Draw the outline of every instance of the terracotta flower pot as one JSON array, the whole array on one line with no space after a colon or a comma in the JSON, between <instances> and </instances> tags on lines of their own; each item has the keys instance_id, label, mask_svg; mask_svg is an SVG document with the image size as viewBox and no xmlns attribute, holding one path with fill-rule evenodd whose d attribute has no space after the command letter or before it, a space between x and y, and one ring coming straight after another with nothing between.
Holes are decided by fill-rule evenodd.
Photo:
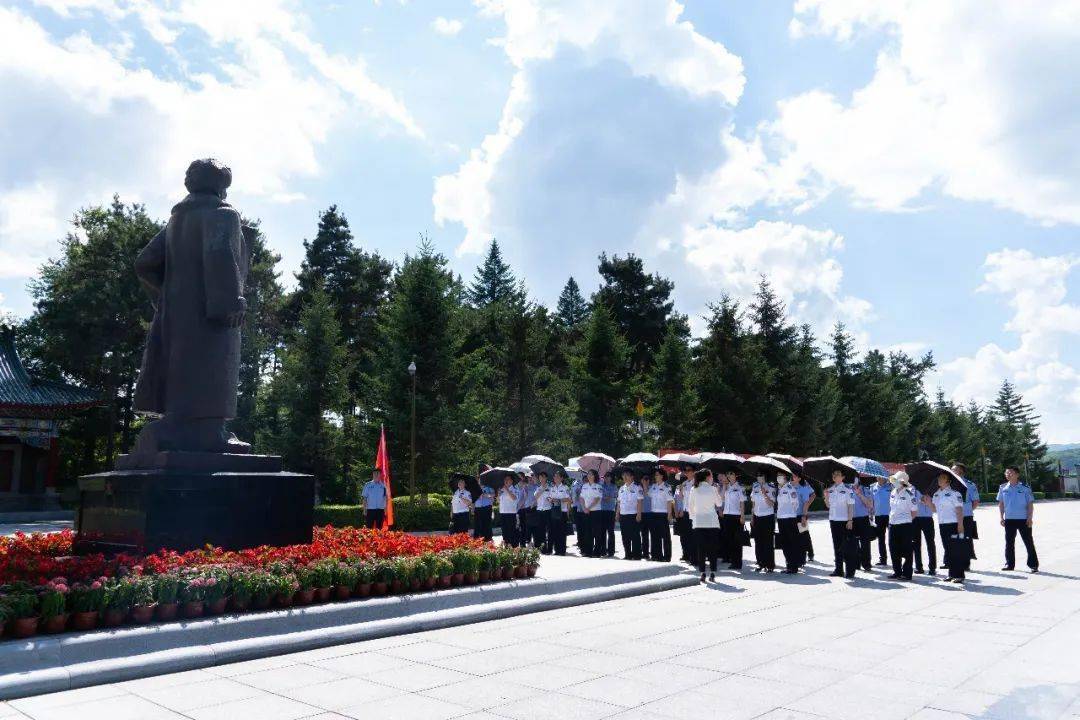
<instances>
[{"instance_id":1,"label":"terracotta flower pot","mask_svg":"<svg viewBox=\"0 0 1080 720\"><path fill-rule=\"evenodd\" d=\"M478 573L466 573L464 580L466 585L477 584L479 577Z\"/></svg>"},{"instance_id":2,"label":"terracotta flower pot","mask_svg":"<svg viewBox=\"0 0 1080 720\"><path fill-rule=\"evenodd\" d=\"M296 593L281 593L276 596L275 603L280 607L290 607L293 605Z\"/></svg>"},{"instance_id":3,"label":"terracotta flower pot","mask_svg":"<svg viewBox=\"0 0 1080 720\"><path fill-rule=\"evenodd\" d=\"M424 588L427 590L431 590L435 588L436 584L436 578L433 577L429 577L424 580Z\"/></svg>"},{"instance_id":4,"label":"terracotta flower pot","mask_svg":"<svg viewBox=\"0 0 1080 720\"><path fill-rule=\"evenodd\" d=\"M373 582L371 588L371 594L377 596L382 596L387 594L388 589L387 583L383 582Z\"/></svg>"},{"instance_id":5,"label":"terracotta flower pot","mask_svg":"<svg viewBox=\"0 0 1080 720\"><path fill-rule=\"evenodd\" d=\"M536 575L538 569L538 565L530 565L526 567L527 572L527 576L531 578Z\"/></svg>"},{"instance_id":6,"label":"terracotta flower pot","mask_svg":"<svg viewBox=\"0 0 1080 720\"><path fill-rule=\"evenodd\" d=\"M393 580L390 585L390 592L394 594L400 594L404 589L404 583L400 580Z\"/></svg>"},{"instance_id":7,"label":"terracotta flower pot","mask_svg":"<svg viewBox=\"0 0 1080 720\"><path fill-rule=\"evenodd\" d=\"M514 576L514 570L513 566L506 566L501 569L502 577L505 580L511 580Z\"/></svg>"},{"instance_id":8,"label":"terracotta flower pot","mask_svg":"<svg viewBox=\"0 0 1080 720\"><path fill-rule=\"evenodd\" d=\"M82 631L94 630L97 627L100 616L98 611L89 611L85 612L77 612L72 614L71 622L73 630Z\"/></svg>"},{"instance_id":9,"label":"terracotta flower pot","mask_svg":"<svg viewBox=\"0 0 1080 720\"><path fill-rule=\"evenodd\" d=\"M369 597L372 593L373 587L373 583L360 583L356 586L355 593L356 597L364 598Z\"/></svg>"},{"instance_id":10,"label":"terracotta flower pot","mask_svg":"<svg viewBox=\"0 0 1080 720\"><path fill-rule=\"evenodd\" d=\"M422 588L423 581L419 579L411 579L409 585L411 591L418 591Z\"/></svg>"},{"instance_id":11,"label":"terracotta flower pot","mask_svg":"<svg viewBox=\"0 0 1080 720\"><path fill-rule=\"evenodd\" d=\"M440 588L449 588L452 583L452 579L450 575L440 576L438 579L438 584Z\"/></svg>"},{"instance_id":12,"label":"terracotta flower pot","mask_svg":"<svg viewBox=\"0 0 1080 720\"><path fill-rule=\"evenodd\" d=\"M127 615L127 610L116 608L109 608L104 611L102 615L102 624L107 627L116 627L123 624Z\"/></svg>"},{"instance_id":13,"label":"terracotta flower pot","mask_svg":"<svg viewBox=\"0 0 1080 720\"><path fill-rule=\"evenodd\" d=\"M153 618L155 610L153 605L136 605L131 610L131 620L136 624L148 624Z\"/></svg>"},{"instance_id":14,"label":"terracotta flower pot","mask_svg":"<svg viewBox=\"0 0 1080 720\"><path fill-rule=\"evenodd\" d=\"M312 587L308 589L300 589L294 594L293 601L294 605L305 606L311 604L314 598L315 591Z\"/></svg>"},{"instance_id":15,"label":"terracotta flower pot","mask_svg":"<svg viewBox=\"0 0 1080 720\"><path fill-rule=\"evenodd\" d=\"M155 617L161 621L168 621L173 620L177 617L178 605L174 601L173 603L157 604L155 608Z\"/></svg>"},{"instance_id":16,"label":"terracotta flower pot","mask_svg":"<svg viewBox=\"0 0 1080 720\"><path fill-rule=\"evenodd\" d=\"M204 613L205 605L204 601L190 601L184 603L181 607L181 613L182 617L189 619L201 617Z\"/></svg>"},{"instance_id":17,"label":"terracotta flower pot","mask_svg":"<svg viewBox=\"0 0 1080 720\"><path fill-rule=\"evenodd\" d=\"M522 565L523 566L516 566L514 569L514 578L524 578L527 576L527 572L526 567Z\"/></svg>"},{"instance_id":18,"label":"terracotta flower pot","mask_svg":"<svg viewBox=\"0 0 1080 720\"><path fill-rule=\"evenodd\" d=\"M17 618L11 621L11 633L14 638L26 638L34 636L37 632L40 618L35 616L30 618Z\"/></svg>"},{"instance_id":19,"label":"terracotta flower pot","mask_svg":"<svg viewBox=\"0 0 1080 720\"><path fill-rule=\"evenodd\" d=\"M326 602L329 600L331 592L331 587L321 587L315 589L314 596L314 600L319 603Z\"/></svg>"},{"instance_id":20,"label":"terracotta flower pot","mask_svg":"<svg viewBox=\"0 0 1080 720\"><path fill-rule=\"evenodd\" d=\"M347 600L351 597L352 591L349 586L339 585L334 588L334 596L336 600L341 601Z\"/></svg>"},{"instance_id":21,"label":"terracotta flower pot","mask_svg":"<svg viewBox=\"0 0 1080 720\"><path fill-rule=\"evenodd\" d=\"M452 580L452 586L459 586L463 584L465 580L465 575L462 573L455 573L451 576Z\"/></svg>"},{"instance_id":22,"label":"terracotta flower pot","mask_svg":"<svg viewBox=\"0 0 1080 720\"><path fill-rule=\"evenodd\" d=\"M40 624L40 632L47 634L55 634L64 632L69 618L69 613L62 613L58 615L42 618Z\"/></svg>"},{"instance_id":23,"label":"terracotta flower pot","mask_svg":"<svg viewBox=\"0 0 1080 720\"><path fill-rule=\"evenodd\" d=\"M491 573L487 570L481 570L478 574L478 578L479 582L484 583L489 582L491 578Z\"/></svg>"},{"instance_id":24,"label":"terracotta flower pot","mask_svg":"<svg viewBox=\"0 0 1080 720\"><path fill-rule=\"evenodd\" d=\"M230 598L224 597L213 600L213 601L206 603L206 614L211 615L220 615L225 612Z\"/></svg>"},{"instance_id":25,"label":"terracotta flower pot","mask_svg":"<svg viewBox=\"0 0 1080 720\"><path fill-rule=\"evenodd\" d=\"M259 595L257 596L253 596L251 600L251 607L254 609L260 610L269 608L274 599L267 595Z\"/></svg>"},{"instance_id":26,"label":"terracotta flower pot","mask_svg":"<svg viewBox=\"0 0 1080 720\"><path fill-rule=\"evenodd\" d=\"M252 598L239 598L234 596L229 599L229 608L234 612L241 613L247 611L252 604Z\"/></svg>"}]
</instances>

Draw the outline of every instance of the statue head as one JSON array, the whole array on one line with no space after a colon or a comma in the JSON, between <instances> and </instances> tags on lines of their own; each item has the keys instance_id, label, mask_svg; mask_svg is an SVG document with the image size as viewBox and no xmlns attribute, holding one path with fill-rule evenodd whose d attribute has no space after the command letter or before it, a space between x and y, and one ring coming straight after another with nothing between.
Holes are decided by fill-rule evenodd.
<instances>
[{"instance_id":1,"label":"statue head","mask_svg":"<svg viewBox=\"0 0 1080 720\"><path fill-rule=\"evenodd\" d=\"M226 190L231 185L232 177L231 170L220 161L212 158L194 160L187 169L185 177L185 186L189 193L212 193L223 199L226 197Z\"/></svg>"}]
</instances>

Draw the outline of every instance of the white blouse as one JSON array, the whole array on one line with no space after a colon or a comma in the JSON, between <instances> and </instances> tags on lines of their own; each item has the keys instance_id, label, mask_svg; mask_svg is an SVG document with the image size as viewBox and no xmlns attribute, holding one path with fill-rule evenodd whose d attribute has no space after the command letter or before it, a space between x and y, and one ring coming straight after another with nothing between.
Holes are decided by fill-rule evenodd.
<instances>
[{"instance_id":1,"label":"white blouse","mask_svg":"<svg viewBox=\"0 0 1080 720\"><path fill-rule=\"evenodd\" d=\"M690 491L687 504L688 511L693 528L720 528L719 518L716 511L716 507L722 507L723 501L715 485L706 483L701 483Z\"/></svg>"}]
</instances>

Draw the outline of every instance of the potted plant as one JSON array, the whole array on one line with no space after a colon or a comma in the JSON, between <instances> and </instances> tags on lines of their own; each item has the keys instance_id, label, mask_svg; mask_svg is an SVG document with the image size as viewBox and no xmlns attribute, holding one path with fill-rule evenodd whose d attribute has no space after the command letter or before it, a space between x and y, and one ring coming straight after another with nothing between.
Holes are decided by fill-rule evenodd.
<instances>
[{"instance_id":1,"label":"potted plant","mask_svg":"<svg viewBox=\"0 0 1080 720\"><path fill-rule=\"evenodd\" d=\"M337 561L333 567L333 576L334 596L336 600L341 601L347 600L351 597L354 587L357 585L359 573L356 566L343 561Z\"/></svg>"},{"instance_id":2,"label":"potted plant","mask_svg":"<svg viewBox=\"0 0 1080 720\"><path fill-rule=\"evenodd\" d=\"M103 625L107 627L116 627L124 623L132 607L132 585L127 578L111 578L105 585L102 618Z\"/></svg>"},{"instance_id":3,"label":"potted plant","mask_svg":"<svg viewBox=\"0 0 1080 720\"><path fill-rule=\"evenodd\" d=\"M429 552L422 555L419 559L419 564L422 570L423 582L423 588L427 590L434 589L436 585L438 576L438 557L433 553Z\"/></svg>"},{"instance_id":4,"label":"potted plant","mask_svg":"<svg viewBox=\"0 0 1080 720\"><path fill-rule=\"evenodd\" d=\"M167 621L175 619L177 612L177 598L179 590L179 577L171 573L166 573L155 576L153 580L155 605L155 615L158 620Z\"/></svg>"},{"instance_id":5,"label":"potted plant","mask_svg":"<svg viewBox=\"0 0 1080 720\"><path fill-rule=\"evenodd\" d=\"M450 552L449 558L453 565L452 586L458 586L463 584L465 580L465 575L469 566L468 551L463 548L459 548Z\"/></svg>"},{"instance_id":6,"label":"potted plant","mask_svg":"<svg viewBox=\"0 0 1080 720\"><path fill-rule=\"evenodd\" d=\"M6 626L11 617L11 613L10 608L7 603L7 599L6 595L0 594L0 637L2 637L5 630L6 630Z\"/></svg>"},{"instance_id":7,"label":"potted plant","mask_svg":"<svg viewBox=\"0 0 1080 720\"><path fill-rule=\"evenodd\" d=\"M355 566L357 573L357 579L355 587L355 595L364 599L372 594L373 584L375 569L372 563L366 562L358 562Z\"/></svg>"},{"instance_id":8,"label":"potted plant","mask_svg":"<svg viewBox=\"0 0 1080 720\"><path fill-rule=\"evenodd\" d=\"M527 575L526 565L529 548L516 548L514 554L514 577L518 579L525 578Z\"/></svg>"},{"instance_id":9,"label":"potted plant","mask_svg":"<svg viewBox=\"0 0 1080 720\"><path fill-rule=\"evenodd\" d=\"M423 565L419 558L415 557L401 558L402 566L405 568L408 579L407 585L410 591L415 592L420 590L423 586L426 575Z\"/></svg>"},{"instance_id":10,"label":"potted plant","mask_svg":"<svg viewBox=\"0 0 1080 720\"><path fill-rule=\"evenodd\" d=\"M465 584L469 585L476 584L479 580L479 571L481 563L481 558L479 552L472 550L466 551L465 576Z\"/></svg>"},{"instance_id":11,"label":"potted plant","mask_svg":"<svg viewBox=\"0 0 1080 720\"><path fill-rule=\"evenodd\" d=\"M300 589L300 583L297 577L294 573L289 572L284 574L272 573L269 576L276 601L280 607L291 607L296 596Z\"/></svg>"},{"instance_id":12,"label":"potted plant","mask_svg":"<svg viewBox=\"0 0 1080 720\"><path fill-rule=\"evenodd\" d=\"M403 592L410 581L410 569L409 564L404 561L407 559L399 557L391 561L390 566L391 570L390 591L393 594L399 594Z\"/></svg>"},{"instance_id":13,"label":"potted plant","mask_svg":"<svg viewBox=\"0 0 1080 720\"><path fill-rule=\"evenodd\" d=\"M503 546L497 552L498 562L500 570L501 579L508 580L513 577L515 557L515 549Z\"/></svg>"},{"instance_id":14,"label":"potted plant","mask_svg":"<svg viewBox=\"0 0 1080 720\"><path fill-rule=\"evenodd\" d=\"M525 548L525 560L527 577L535 577L539 565L540 553L538 549L534 548Z\"/></svg>"},{"instance_id":15,"label":"potted plant","mask_svg":"<svg viewBox=\"0 0 1080 720\"><path fill-rule=\"evenodd\" d=\"M66 602L69 589L64 578L58 577L42 586L39 596L39 614L41 619L40 628L43 633L52 634L63 632L66 627L70 615L66 610Z\"/></svg>"},{"instance_id":16,"label":"potted plant","mask_svg":"<svg viewBox=\"0 0 1080 720\"><path fill-rule=\"evenodd\" d=\"M11 633L14 638L27 638L37 634L40 618L39 597L29 585L19 584L6 598L7 611L10 616Z\"/></svg>"},{"instance_id":17,"label":"potted plant","mask_svg":"<svg viewBox=\"0 0 1080 720\"><path fill-rule=\"evenodd\" d=\"M328 559L317 560L309 565L312 575L312 581L314 588L314 597L316 602L324 602L328 601L331 593L336 562L335 560L327 558Z\"/></svg>"},{"instance_id":18,"label":"potted plant","mask_svg":"<svg viewBox=\"0 0 1080 720\"><path fill-rule=\"evenodd\" d=\"M451 586L454 569L453 562L443 555L436 556L435 573L438 579L438 585L442 588L447 588Z\"/></svg>"},{"instance_id":19,"label":"potted plant","mask_svg":"<svg viewBox=\"0 0 1080 720\"><path fill-rule=\"evenodd\" d=\"M87 583L76 583L71 586L68 595L68 602L72 614L71 623L74 630L90 630L96 628L104 600L104 583L107 578L100 578Z\"/></svg>"},{"instance_id":20,"label":"potted plant","mask_svg":"<svg viewBox=\"0 0 1080 720\"><path fill-rule=\"evenodd\" d=\"M278 598L283 586L278 577L266 570L253 570L248 575L252 586L251 607L255 609L266 609ZM289 590L291 599L291 590Z\"/></svg>"},{"instance_id":21,"label":"potted plant","mask_svg":"<svg viewBox=\"0 0 1080 720\"><path fill-rule=\"evenodd\" d=\"M231 588L231 574L227 567L215 565L205 568L204 574L214 582L206 586L204 599L206 615L220 615L224 613L228 605Z\"/></svg>"},{"instance_id":22,"label":"potted plant","mask_svg":"<svg viewBox=\"0 0 1080 720\"><path fill-rule=\"evenodd\" d=\"M492 579L492 575L498 568L496 551L486 548L480 551L479 582L484 583L488 582Z\"/></svg>"},{"instance_id":23,"label":"potted plant","mask_svg":"<svg viewBox=\"0 0 1080 720\"><path fill-rule=\"evenodd\" d=\"M387 594L389 584L393 579L394 574L393 569L389 562L382 560L376 560L372 566L373 578L371 591L374 596L381 596Z\"/></svg>"},{"instance_id":24,"label":"potted plant","mask_svg":"<svg viewBox=\"0 0 1080 720\"><path fill-rule=\"evenodd\" d=\"M298 605L309 605L314 600L316 575L314 568L309 564L297 568L295 574L296 580L299 584L298 588L294 594L293 604Z\"/></svg>"},{"instance_id":25,"label":"potted plant","mask_svg":"<svg viewBox=\"0 0 1080 720\"><path fill-rule=\"evenodd\" d=\"M236 612L245 612L252 604L254 595L261 590L259 572L237 568L229 573L230 590L229 607Z\"/></svg>"},{"instance_id":26,"label":"potted plant","mask_svg":"<svg viewBox=\"0 0 1080 720\"><path fill-rule=\"evenodd\" d=\"M155 610L156 583L152 577L144 576L135 576L128 579L131 589L131 620L137 624L146 624L152 620Z\"/></svg>"}]
</instances>

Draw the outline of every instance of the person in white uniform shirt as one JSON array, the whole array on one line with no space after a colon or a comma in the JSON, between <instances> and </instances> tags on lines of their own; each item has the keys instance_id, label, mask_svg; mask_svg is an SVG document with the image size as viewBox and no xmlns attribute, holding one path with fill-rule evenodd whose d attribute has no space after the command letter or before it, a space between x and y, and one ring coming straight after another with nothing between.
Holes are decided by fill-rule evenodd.
<instances>
[{"instance_id":1,"label":"person in white uniform shirt","mask_svg":"<svg viewBox=\"0 0 1080 720\"><path fill-rule=\"evenodd\" d=\"M642 517L643 496L640 486L634 483L633 472L625 468L622 472L623 485L619 489L617 500L620 530L624 552L624 558L630 560L641 560L641 554L640 531L639 527Z\"/></svg>"},{"instance_id":2,"label":"person in white uniform shirt","mask_svg":"<svg viewBox=\"0 0 1080 720\"><path fill-rule=\"evenodd\" d=\"M759 475L750 495L752 510L751 529L757 565L754 572L761 572L772 573L775 568L775 556L774 539L776 515L776 492L772 486L767 483L764 475Z\"/></svg>"},{"instance_id":3,"label":"person in white uniform shirt","mask_svg":"<svg viewBox=\"0 0 1080 720\"><path fill-rule=\"evenodd\" d=\"M799 524L801 519L802 501L797 484L788 480L782 475L778 477L779 487L776 497L776 514L781 546L785 561L785 574L797 574L799 569L805 562L805 542L800 536Z\"/></svg>"},{"instance_id":4,"label":"person in white uniform shirt","mask_svg":"<svg viewBox=\"0 0 1080 720\"><path fill-rule=\"evenodd\" d=\"M708 563L709 581L714 581L719 551L721 531L717 510L723 506L723 500L717 486L713 484L713 477L710 470L704 469L696 472L694 476L694 486L687 497L687 509L691 522L698 562L702 583L706 578L706 564Z\"/></svg>"},{"instance_id":5,"label":"person in white uniform shirt","mask_svg":"<svg viewBox=\"0 0 1080 720\"><path fill-rule=\"evenodd\" d=\"M894 474L890 479L893 485L889 500L888 532L889 540L889 553L892 559L893 573L889 578L896 579L911 580L913 571L913 520L917 513L918 505L917 493L911 485L907 473L901 471Z\"/></svg>"},{"instance_id":6,"label":"person in white uniform shirt","mask_svg":"<svg viewBox=\"0 0 1080 720\"><path fill-rule=\"evenodd\" d=\"M855 499L854 491L844 484L844 474L836 469L832 474L832 485L825 490L824 499L829 511L830 527L836 567L830 576L854 578L858 563L858 552L852 558L846 555L846 542L853 528L853 518Z\"/></svg>"},{"instance_id":7,"label":"person in white uniform shirt","mask_svg":"<svg viewBox=\"0 0 1080 720\"><path fill-rule=\"evenodd\" d=\"M964 528L964 498L959 491L952 489L949 476L941 472L938 478L938 489L929 501L924 499L937 514L941 536L948 550L949 563L948 567L949 575L947 581L963 585L965 578L965 572L969 561L969 552L966 548Z\"/></svg>"},{"instance_id":8,"label":"person in white uniform shirt","mask_svg":"<svg viewBox=\"0 0 1080 720\"><path fill-rule=\"evenodd\" d=\"M515 477L509 473L504 476L503 483L497 495L500 527L504 546L515 547L519 546L518 516L519 506L519 492L514 483Z\"/></svg>"},{"instance_id":9,"label":"person in white uniform shirt","mask_svg":"<svg viewBox=\"0 0 1080 720\"><path fill-rule=\"evenodd\" d=\"M549 520L548 531L548 547L554 554L562 556L566 555L566 540L568 532L568 525L567 521L571 503L571 496L570 487L566 484L567 476L564 470L559 469L554 472L553 483L548 490L548 497L550 505L548 516Z\"/></svg>"},{"instance_id":10,"label":"person in white uniform shirt","mask_svg":"<svg viewBox=\"0 0 1080 720\"><path fill-rule=\"evenodd\" d=\"M743 553L743 536L745 520L745 493L742 487L738 482L736 473L730 471L727 475L727 485L723 494L723 531L729 565L732 570L741 570Z\"/></svg>"},{"instance_id":11,"label":"person in white uniform shirt","mask_svg":"<svg viewBox=\"0 0 1080 720\"><path fill-rule=\"evenodd\" d=\"M458 489L454 493L451 500L451 520L453 533L466 533L469 531L470 511L473 505L471 493L466 488L466 481L463 479L458 481L457 485Z\"/></svg>"},{"instance_id":12,"label":"person in white uniform shirt","mask_svg":"<svg viewBox=\"0 0 1080 720\"><path fill-rule=\"evenodd\" d=\"M533 517L532 535L534 547L540 549L543 554L550 554L550 540L547 535L550 520L551 500L549 492L550 488L547 472L539 472L537 476L537 485L534 491L535 503Z\"/></svg>"},{"instance_id":13,"label":"person in white uniform shirt","mask_svg":"<svg viewBox=\"0 0 1080 720\"><path fill-rule=\"evenodd\" d=\"M602 546L603 531L600 512L603 492L596 469L589 469L586 474L585 480L579 490L579 497L581 508L579 515L578 532L578 544L582 557L600 557L604 554Z\"/></svg>"},{"instance_id":14,"label":"person in white uniform shirt","mask_svg":"<svg viewBox=\"0 0 1080 720\"><path fill-rule=\"evenodd\" d=\"M666 480L666 474L663 470L658 468L654 474L654 480L648 489L649 503L649 509L646 520L649 526L650 544L650 558L655 561L670 562L671 558L671 543L670 522L673 511L673 494Z\"/></svg>"}]
</instances>

